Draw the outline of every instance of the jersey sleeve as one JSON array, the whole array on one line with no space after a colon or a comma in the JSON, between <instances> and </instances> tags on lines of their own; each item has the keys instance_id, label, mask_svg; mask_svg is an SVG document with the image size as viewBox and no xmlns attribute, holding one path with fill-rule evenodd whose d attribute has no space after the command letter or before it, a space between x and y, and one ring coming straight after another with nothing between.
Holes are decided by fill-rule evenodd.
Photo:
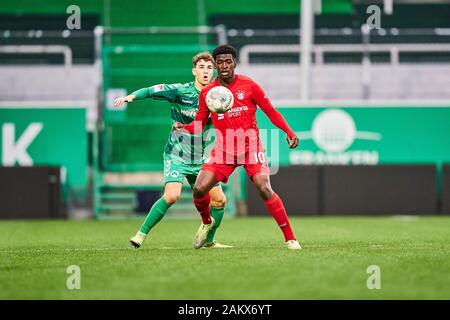
<instances>
[{"instance_id":1,"label":"jersey sleeve","mask_svg":"<svg viewBox=\"0 0 450 320\"><path fill-rule=\"evenodd\" d=\"M151 98L157 100L165 100L173 103L176 99L178 94L178 89L182 84L159 84L149 87L140 89L132 93L132 94L136 96L136 100L141 100L147 98Z\"/></svg>"},{"instance_id":2,"label":"jersey sleeve","mask_svg":"<svg viewBox=\"0 0 450 320\"><path fill-rule=\"evenodd\" d=\"M184 127L185 130L192 134L200 133L208 122L210 111L207 106L206 103L206 98L205 100L206 95L205 90L202 90L199 97L199 108L193 121Z\"/></svg>"},{"instance_id":3,"label":"jersey sleeve","mask_svg":"<svg viewBox=\"0 0 450 320\"><path fill-rule=\"evenodd\" d=\"M295 132L291 129L289 125L283 116L279 111L275 109L270 100L266 95L262 89L258 84L254 83L253 86L253 99L255 103L260 107L265 114L266 114L273 124L282 130L287 134L289 138L295 137Z\"/></svg>"}]
</instances>

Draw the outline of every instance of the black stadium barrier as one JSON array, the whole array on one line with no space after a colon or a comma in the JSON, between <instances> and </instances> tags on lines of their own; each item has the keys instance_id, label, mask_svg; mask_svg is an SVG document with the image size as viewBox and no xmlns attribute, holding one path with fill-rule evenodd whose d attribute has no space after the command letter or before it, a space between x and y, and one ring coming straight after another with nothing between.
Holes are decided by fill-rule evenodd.
<instances>
[{"instance_id":1,"label":"black stadium barrier","mask_svg":"<svg viewBox=\"0 0 450 320\"><path fill-rule=\"evenodd\" d=\"M282 199L286 209L289 214L298 215L296 214L316 215L321 212L321 191L320 181L321 169L317 166L291 166L287 167L280 167L278 172L270 177L272 187ZM269 214L264 203L258 194L256 190L248 178L247 187L247 201L249 214L254 215L264 215Z\"/></svg>"},{"instance_id":2,"label":"black stadium barrier","mask_svg":"<svg viewBox=\"0 0 450 320\"><path fill-rule=\"evenodd\" d=\"M437 180L436 165L378 165L376 166L297 166L281 167L277 175L271 175L271 183L273 188L282 198L289 215L378 215L415 214L437 214ZM268 214L263 202L252 185L247 183L248 211L250 215L264 215Z\"/></svg>"},{"instance_id":3,"label":"black stadium barrier","mask_svg":"<svg viewBox=\"0 0 450 320\"><path fill-rule=\"evenodd\" d=\"M442 183L442 212L446 214L450 214L450 164L448 164L443 166Z\"/></svg>"},{"instance_id":4,"label":"black stadium barrier","mask_svg":"<svg viewBox=\"0 0 450 320\"><path fill-rule=\"evenodd\" d=\"M325 214L366 215L424 214L437 214L437 190L436 169L435 165L379 165L377 166L334 166L324 167L323 193Z\"/></svg>"},{"instance_id":5,"label":"black stadium barrier","mask_svg":"<svg viewBox=\"0 0 450 320\"><path fill-rule=\"evenodd\" d=\"M404 214L437 214L437 180L436 167L432 165L379 165L377 166L297 166L281 167L278 173L270 177L272 186L282 199L289 215L381 215ZM0 167L0 219L49 218L66 218L66 213L62 206L60 184L60 167L36 167ZM247 197L248 211L250 215L268 215L267 208L248 179L247 188ZM444 165L443 169L442 182L442 212L450 215L450 165Z\"/></svg>"},{"instance_id":6,"label":"black stadium barrier","mask_svg":"<svg viewBox=\"0 0 450 320\"><path fill-rule=\"evenodd\" d=\"M60 167L35 166L33 167L0 167L0 193L1 197L0 206L0 219L22 219L53 218L65 218L66 214L62 208L61 200L60 179Z\"/></svg>"}]
</instances>

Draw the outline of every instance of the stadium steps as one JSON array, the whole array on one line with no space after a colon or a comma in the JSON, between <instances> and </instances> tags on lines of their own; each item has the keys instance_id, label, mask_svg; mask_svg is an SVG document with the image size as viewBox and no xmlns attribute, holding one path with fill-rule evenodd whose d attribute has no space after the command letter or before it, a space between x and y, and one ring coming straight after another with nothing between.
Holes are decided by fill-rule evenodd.
<instances>
[{"instance_id":1,"label":"stadium steps","mask_svg":"<svg viewBox=\"0 0 450 320\"><path fill-rule=\"evenodd\" d=\"M134 206L133 205L123 204L102 204L102 210L133 210L134 208Z\"/></svg>"},{"instance_id":2,"label":"stadium steps","mask_svg":"<svg viewBox=\"0 0 450 320\"><path fill-rule=\"evenodd\" d=\"M148 208L139 207L138 191L155 191L162 194L164 187L163 179L149 179L150 175L144 177L141 175L113 173L114 174L103 174L103 176L97 184L96 209L96 216L102 218L115 218L121 216L125 217L140 216L142 217L142 213L147 213ZM188 185L184 184L180 199L171 211L186 211L191 212L195 210L192 203L192 192ZM159 194L154 197L159 197Z\"/></svg>"},{"instance_id":3,"label":"stadium steps","mask_svg":"<svg viewBox=\"0 0 450 320\"><path fill-rule=\"evenodd\" d=\"M105 193L101 195L102 200L133 200L135 199L135 195L132 193Z\"/></svg>"}]
</instances>

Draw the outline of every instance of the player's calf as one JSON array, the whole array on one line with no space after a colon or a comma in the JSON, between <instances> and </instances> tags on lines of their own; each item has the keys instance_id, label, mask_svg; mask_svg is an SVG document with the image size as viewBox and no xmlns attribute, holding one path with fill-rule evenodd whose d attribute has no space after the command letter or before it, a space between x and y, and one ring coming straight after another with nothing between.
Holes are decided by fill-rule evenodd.
<instances>
[{"instance_id":1,"label":"player's calf","mask_svg":"<svg viewBox=\"0 0 450 320\"><path fill-rule=\"evenodd\" d=\"M210 224L211 222L210 203L210 197L209 193L205 193L207 194L202 197L196 197L194 194L194 204L202 218L203 225L204 224Z\"/></svg>"},{"instance_id":2,"label":"player's calf","mask_svg":"<svg viewBox=\"0 0 450 320\"><path fill-rule=\"evenodd\" d=\"M258 193L263 200L265 201L271 198L274 193L274 192L271 186L269 176L264 175L260 174L257 174L253 176L253 183L254 183Z\"/></svg>"}]
</instances>

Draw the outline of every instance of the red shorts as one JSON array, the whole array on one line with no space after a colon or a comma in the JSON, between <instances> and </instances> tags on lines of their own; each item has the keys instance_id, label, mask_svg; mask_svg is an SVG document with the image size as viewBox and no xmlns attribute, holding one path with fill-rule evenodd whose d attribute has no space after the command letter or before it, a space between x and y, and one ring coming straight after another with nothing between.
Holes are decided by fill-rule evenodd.
<instances>
[{"instance_id":1,"label":"red shorts","mask_svg":"<svg viewBox=\"0 0 450 320\"><path fill-rule=\"evenodd\" d=\"M240 162L230 163L217 158L212 155L213 157L207 160L202 166L201 170L209 171L214 173L217 182L227 183L230 175L232 174L236 167L243 165L246 172L248 176L252 179L255 174L263 174L270 175L270 169L267 163L267 158L264 152L261 151L257 153L250 157L246 157L244 163Z\"/></svg>"}]
</instances>

